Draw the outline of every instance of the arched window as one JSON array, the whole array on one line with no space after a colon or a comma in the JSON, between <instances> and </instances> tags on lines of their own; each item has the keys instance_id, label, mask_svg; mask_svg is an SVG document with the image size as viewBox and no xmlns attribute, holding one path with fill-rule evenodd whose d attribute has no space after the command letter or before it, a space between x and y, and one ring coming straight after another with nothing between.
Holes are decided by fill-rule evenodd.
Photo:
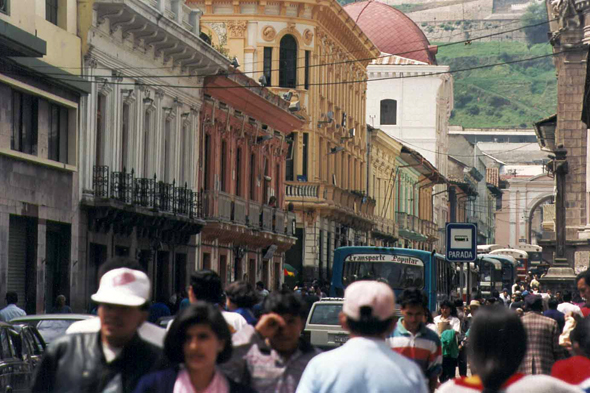
<instances>
[{"instance_id":1,"label":"arched window","mask_svg":"<svg viewBox=\"0 0 590 393\"><path fill-rule=\"evenodd\" d=\"M380 125L397 125L397 100L386 99L381 101L380 106Z\"/></svg>"},{"instance_id":2,"label":"arched window","mask_svg":"<svg viewBox=\"0 0 590 393\"><path fill-rule=\"evenodd\" d=\"M279 87L295 88L297 83L297 43L295 39L292 35L285 35L280 42L279 74Z\"/></svg>"}]
</instances>

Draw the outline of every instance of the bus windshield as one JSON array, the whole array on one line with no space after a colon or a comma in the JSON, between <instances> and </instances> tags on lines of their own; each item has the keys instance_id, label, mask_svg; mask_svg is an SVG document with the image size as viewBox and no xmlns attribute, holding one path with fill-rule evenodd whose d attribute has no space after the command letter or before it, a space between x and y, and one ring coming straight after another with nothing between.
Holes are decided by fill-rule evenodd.
<instances>
[{"instance_id":1,"label":"bus windshield","mask_svg":"<svg viewBox=\"0 0 590 393\"><path fill-rule=\"evenodd\" d=\"M386 280L393 289L402 289L413 287L422 289L424 286L424 262L420 259L415 257L385 254L353 254L347 256L344 261L343 272L343 282L344 288L355 281L366 279L379 280Z\"/></svg>"}]
</instances>

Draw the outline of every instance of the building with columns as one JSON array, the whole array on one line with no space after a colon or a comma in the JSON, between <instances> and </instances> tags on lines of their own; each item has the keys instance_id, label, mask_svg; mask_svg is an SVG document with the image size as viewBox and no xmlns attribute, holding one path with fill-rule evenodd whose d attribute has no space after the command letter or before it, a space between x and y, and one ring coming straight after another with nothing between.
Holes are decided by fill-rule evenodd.
<instances>
[{"instance_id":1,"label":"building with columns","mask_svg":"<svg viewBox=\"0 0 590 393\"><path fill-rule=\"evenodd\" d=\"M290 93L291 105L299 105L298 115L304 119L304 124L292 133L288 141L290 145L285 168L286 197L283 208L292 204L297 217L296 231L297 243L286 253L286 261L301 273L303 279L327 279L334 248L344 245L366 245L371 226L374 203L367 195L366 131L365 116L366 94L366 68L371 59L379 56L379 51L336 1L330 0L314 3L298 0L290 2L238 1L231 3L220 0L207 1L189 0L186 5L202 12L202 31L211 37L213 46L237 59L244 73L262 82L277 94Z\"/></svg>"},{"instance_id":2,"label":"building with columns","mask_svg":"<svg viewBox=\"0 0 590 393\"><path fill-rule=\"evenodd\" d=\"M78 225L75 217L78 203L79 159L78 141L82 134L77 121L80 114L80 103L90 91L90 84L81 78L81 42L77 35L76 0L47 1L43 0L0 0L0 237L0 297L3 302L7 291L17 292L18 305L30 314L42 313L53 308L56 297L61 293L69 299L76 295L75 289L70 291L71 286L77 284L78 249L83 246L77 237Z\"/></svg>"},{"instance_id":3,"label":"building with columns","mask_svg":"<svg viewBox=\"0 0 590 393\"><path fill-rule=\"evenodd\" d=\"M294 229L295 213L285 211L285 198L284 175L288 146L285 138L293 129L302 127L303 121L289 111L289 102L278 96L234 68L230 68L228 75L209 76L205 78L204 103L201 113L202 132L200 136L202 149L199 164L204 219L206 223L201 233L199 246L201 266L218 271L224 284L237 280L247 280L254 286L256 282L262 281L267 289L279 289L282 282L284 253L295 244Z\"/></svg>"},{"instance_id":4,"label":"building with columns","mask_svg":"<svg viewBox=\"0 0 590 393\"><path fill-rule=\"evenodd\" d=\"M189 274L198 266L197 235L205 223L201 218L201 202L199 186L199 165L201 114L203 103L204 76L228 72L230 61L199 37L198 13L177 0L130 0L115 2L108 0L79 1L78 15L81 35L84 72L92 82L92 92L81 105L80 172L79 190L81 198L78 232L80 246L72 293L74 309L84 309L97 286L97 268L109 257L122 256L138 259L152 280L153 297L168 299L170 295L185 289Z\"/></svg>"},{"instance_id":5,"label":"building with columns","mask_svg":"<svg viewBox=\"0 0 590 393\"><path fill-rule=\"evenodd\" d=\"M449 66L436 64L437 47L431 45L422 31L411 19L395 8L378 1L362 1L348 4L345 9L363 31L375 44L381 52L379 58L373 60L368 67L367 101L366 122L396 138L410 149L414 149L433 165L443 177L447 176L448 136L449 120L453 105L453 78L449 72ZM444 251L445 243L445 224L448 218L448 204L447 185L441 184L434 188L433 220L437 225L433 246L439 251Z\"/></svg>"}]
</instances>

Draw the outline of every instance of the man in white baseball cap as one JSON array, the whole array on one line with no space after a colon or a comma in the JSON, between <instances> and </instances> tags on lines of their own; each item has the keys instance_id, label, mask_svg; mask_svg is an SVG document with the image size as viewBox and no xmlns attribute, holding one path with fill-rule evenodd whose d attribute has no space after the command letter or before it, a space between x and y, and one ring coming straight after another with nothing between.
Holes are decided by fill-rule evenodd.
<instances>
[{"instance_id":1,"label":"man in white baseball cap","mask_svg":"<svg viewBox=\"0 0 590 393\"><path fill-rule=\"evenodd\" d=\"M408 392L427 393L426 382L419 367L414 363L392 350L385 340L395 327L395 296L388 284L375 281L357 281L347 287L342 311L339 316L342 327L350 332L350 339L341 347L314 357L307 366L297 389L297 393L345 393L350 392L383 393Z\"/></svg>"},{"instance_id":2,"label":"man in white baseball cap","mask_svg":"<svg viewBox=\"0 0 590 393\"><path fill-rule=\"evenodd\" d=\"M99 291L90 297L98 304L98 314L101 324L99 333L82 333L67 335L57 340L48 348L33 377L32 392L110 392L125 393L133 391L140 377L153 370L161 358L161 349L141 339L137 333L138 328L147 320L150 289L150 281L146 274L138 270L120 268L109 271L101 277Z\"/></svg>"}]
</instances>

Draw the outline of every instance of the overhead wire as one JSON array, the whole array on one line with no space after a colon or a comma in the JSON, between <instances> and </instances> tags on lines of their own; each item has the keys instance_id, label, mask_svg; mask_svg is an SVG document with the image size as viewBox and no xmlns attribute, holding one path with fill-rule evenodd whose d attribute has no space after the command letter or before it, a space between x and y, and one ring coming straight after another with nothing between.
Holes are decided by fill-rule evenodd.
<instances>
[{"instance_id":1,"label":"overhead wire","mask_svg":"<svg viewBox=\"0 0 590 393\"><path fill-rule=\"evenodd\" d=\"M328 63L311 64L307 66L303 66L289 67L289 69L294 69L324 67L366 61L370 61L393 56L400 56L407 54L425 51L424 47L392 54L385 54L375 57L339 61ZM549 23L555 19L525 26L501 32L493 33L478 37L463 40L439 45L438 48L461 44L471 43L475 41L491 37L538 26ZM221 74L200 75L187 74L171 75L123 75L127 78L165 78L202 77L217 76ZM229 72L221 75L248 74L253 74L264 73L265 70L256 70L252 71L239 71ZM44 75L50 75L64 76L61 73L44 73ZM281 71L279 69L273 69L265 71L276 72ZM104 78L104 75L94 75L91 77ZM113 67L108 70L115 70ZM131 69L129 68L118 68L121 69ZM308 84L311 85L318 85L316 84ZM190 87L199 88L194 86ZM136 83L130 83L134 85ZM302 86L302 84L296 86Z\"/></svg>"}]
</instances>

